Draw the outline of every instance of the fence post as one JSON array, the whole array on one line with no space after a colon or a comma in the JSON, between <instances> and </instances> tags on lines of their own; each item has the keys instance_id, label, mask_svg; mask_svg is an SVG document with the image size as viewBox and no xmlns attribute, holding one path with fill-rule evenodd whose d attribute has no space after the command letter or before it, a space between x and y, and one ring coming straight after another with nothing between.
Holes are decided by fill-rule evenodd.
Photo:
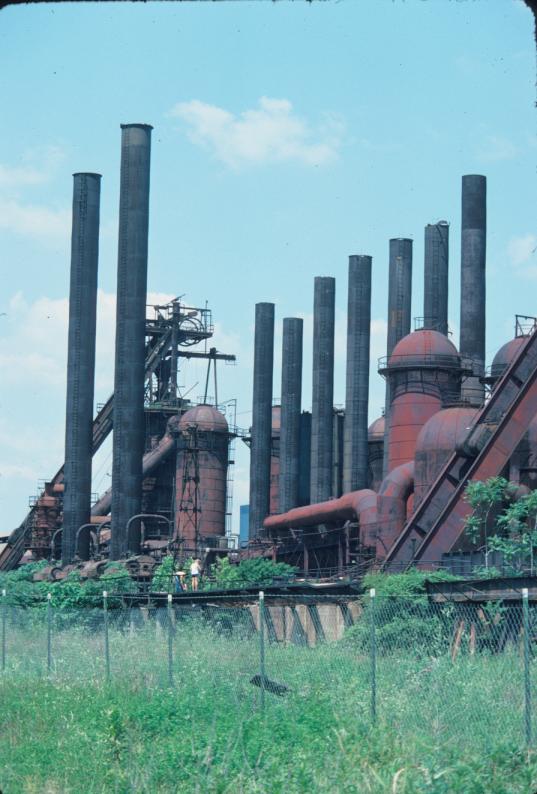
<instances>
[{"instance_id":1,"label":"fence post","mask_svg":"<svg viewBox=\"0 0 537 794\"><path fill-rule=\"evenodd\" d=\"M110 678L110 663L109 640L108 606L107 605L107 591L103 591L102 595L103 597L103 608L104 630L104 640L105 662L105 667L106 681L109 682Z\"/></svg>"},{"instance_id":2,"label":"fence post","mask_svg":"<svg viewBox=\"0 0 537 794\"><path fill-rule=\"evenodd\" d=\"M174 686L173 667L173 634L172 611L172 595L170 592L167 597L168 604L167 605L168 640L168 680L170 688Z\"/></svg>"},{"instance_id":3,"label":"fence post","mask_svg":"<svg viewBox=\"0 0 537 794\"><path fill-rule=\"evenodd\" d=\"M52 594L49 592L47 595L47 669L49 673L51 671L52 663L52 613L51 602Z\"/></svg>"},{"instance_id":4,"label":"fence post","mask_svg":"<svg viewBox=\"0 0 537 794\"><path fill-rule=\"evenodd\" d=\"M523 588L522 593L523 616L524 654L524 680L525 702L525 733L526 745L530 748L532 741L532 726L531 703L530 657L530 626L529 615L528 588Z\"/></svg>"},{"instance_id":5,"label":"fence post","mask_svg":"<svg viewBox=\"0 0 537 794\"><path fill-rule=\"evenodd\" d=\"M370 706L371 710L371 719L372 723L376 723L377 714L376 703L376 627L375 623L376 619L375 612L376 607L375 603L376 593L375 588L370 588L370 636L371 686L371 702Z\"/></svg>"},{"instance_id":6,"label":"fence post","mask_svg":"<svg viewBox=\"0 0 537 794\"><path fill-rule=\"evenodd\" d=\"M260 679L261 701L261 709L264 710L265 706L265 637L265 621L264 592L260 590L259 595L259 639L260 645L259 649L260 653Z\"/></svg>"},{"instance_id":7,"label":"fence post","mask_svg":"<svg viewBox=\"0 0 537 794\"><path fill-rule=\"evenodd\" d=\"M6 595L7 597L6 589L2 589L2 652L1 650L2 659L1 663L2 667L2 672L4 672L6 667L6 637L7 615L7 602Z\"/></svg>"}]
</instances>

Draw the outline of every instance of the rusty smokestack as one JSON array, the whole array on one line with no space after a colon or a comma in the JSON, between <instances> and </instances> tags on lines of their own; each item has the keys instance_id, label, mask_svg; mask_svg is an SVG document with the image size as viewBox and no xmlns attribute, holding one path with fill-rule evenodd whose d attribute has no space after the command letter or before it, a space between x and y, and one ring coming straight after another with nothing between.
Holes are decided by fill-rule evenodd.
<instances>
[{"instance_id":1,"label":"rusty smokestack","mask_svg":"<svg viewBox=\"0 0 537 794\"><path fill-rule=\"evenodd\" d=\"M72 562L76 552L76 537L78 528L89 521L91 504L92 438L95 358L97 284L99 238L100 195L101 175L92 173L75 173L73 177L72 229L69 313L66 417L62 551L63 565ZM89 560L89 537L86 544L81 550L82 557Z\"/></svg>"},{"instance_id":2,"label":"rusty smokestack","mask_svg":"<svg viewBox=\"0 0 537 794\"><path fill-rule=\"evenodd\" d=\"M412 266L412 240L407 238L393 238L389 242L388 314L387 345L387 356L389 357L398 341L411 332ZM385 475L388 470L388 457L389 419L391 399L389 380L386 384L385 417L384 454L383 470Z\"/></svg>"},{"instance_id":3,"label":"rusty smokestack","mask_svg":"<svg viewBox=\"0 0 537 794\"><path fill-rule=\"evenodd\" d=\"M367 488L368 472L368 411L370 347L371 301L371 282L372 260L371 256L355 255L349 257L347 332L346 400L345 405L344 440L343 493Z\"/></svg>"},{"instance_id":4,"label":"rusty smokestack","mask_svg":"<svg viewBox=\"0 0 537 794\"><path fill-rule=\"evenodd\" d=\"M249 537L253 538L257 536L270 509L270 485L272 418L273 362L274 340L274 324L275 308L273 303L257 303L255 309L254 360L253 377L253 394L251 440L250 481Z\"/></svg>"},{"instance_id":5,"label":"rusty smokestack","mask_svg":"<svg viewBox=\"0 0 537 794\"><path fill-rule=\"evenodd\" d=\"M445 335L448 333L448 265L449 243L449 224L445 221L440 221L435 224L428 224L425 228L424 255L424 321L422 326L426 329L435 330Z\"/></svg>"},{"instance_id":6,"label":"rusty smokestack","mask_svg":"<svg viewBox=\"0 0 537 794\"><path fill-rule=\"evenodd\" d=\"M464 175L462 181L461 279L460 350L461 356L472 358L474 375L463 382L461 397L471 405L478 407L482 405L484 400L484 385L479 382L479 377L484 375L486 315L486 177L479 175Z\"/></svg>"},{"instance_id":7,"label":"rusty smokestack","mask_svg":"<svg viewBox=\"0 0 537 794\"><path fill-rule=\"evenodd\" d=\"M142 124L122 125L121 172L119 219L115 368L113 425L112 512L111 559L117 559L126 555L127 551L135 553L139 552L139 543L133 543L137 548L127 549L127 523L132 516L141 512L142 464L145 430L144 413L145 341L145 323L147 292L147 276L151 126Z\"/></svg>"},{"instance_id":8,"label":"rusty smokestack","mask_svg":"<svg viewBox=\"0 0 537 794\"><path fill-rule=\"evenodd\" d=\"M284 318L283 323L282 353L281 416L280 439L280 467L279 510L283 513L299 505L300 430L301 412L302 374L303 320L299 318Z\"/></svg>"},{"instance_id":9,"label":"rusty smokestack","mask_svg":"<svg viewBox=\"0 0 537 794\"><path fill-rule=\"evenodd\" d=\"M332 496L333 456L333 398L334 352L335 300L335 279L331 277L316 277L314 283L313 348L312 399L311 448L311 491L310 495L312 503L325 501Z\"/></svg>"}]
</instances>

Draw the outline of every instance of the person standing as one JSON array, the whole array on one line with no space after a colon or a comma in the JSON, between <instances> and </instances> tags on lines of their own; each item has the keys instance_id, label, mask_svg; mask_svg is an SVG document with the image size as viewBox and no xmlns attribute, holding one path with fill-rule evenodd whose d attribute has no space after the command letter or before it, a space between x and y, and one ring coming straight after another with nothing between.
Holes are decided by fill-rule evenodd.
<instances>
[{"instance_id":1,"label":"person standing","mask_svg":"<svg viewBox=\"0 0 537 794\"><path fill-rule=\"evenodd\" d=\"M198 591L199 580L201 573L201 561L199 558L195 558L192 562L190 568L191 579L192 585L192 591Z\"/></svg>"}]
</instances>

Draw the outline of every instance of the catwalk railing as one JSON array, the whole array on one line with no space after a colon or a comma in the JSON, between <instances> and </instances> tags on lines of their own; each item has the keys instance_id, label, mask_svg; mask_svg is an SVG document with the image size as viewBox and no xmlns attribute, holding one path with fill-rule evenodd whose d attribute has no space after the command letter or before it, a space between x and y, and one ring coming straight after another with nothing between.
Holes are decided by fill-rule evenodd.
<instances>
[{"instance_id":1,"label":"catwalk railing","mask_svg":"<svg viewBox=\"0 0 537 794\"><path fill-rule=\"evenodd\" d=\"M95 607L80 609L55 606L52 595L42 607L11 602L9 592L2 596L0 607L1 651L0 689L22 681L32 688L50 684L83 685L89 698L93 690L105 687L130 688L136 697L156 687L174 692L187 712L199 710L214 712L214 724L237 725L254 714L299 722L320 729L325 723L327 742L335 731L382 725L428 749L443 746L477 751L533 745L537 678L537 605L528 601L527 594L518 602L492 601L488 603L432 602L425 595L402 597L375 596L373 590L359 600L348 597L239 597L233 606L209 594L203 603L180 605L169 599L166 606L125 607L119 595L107 594L95 598Z\"/></svg>"}]
</instances>

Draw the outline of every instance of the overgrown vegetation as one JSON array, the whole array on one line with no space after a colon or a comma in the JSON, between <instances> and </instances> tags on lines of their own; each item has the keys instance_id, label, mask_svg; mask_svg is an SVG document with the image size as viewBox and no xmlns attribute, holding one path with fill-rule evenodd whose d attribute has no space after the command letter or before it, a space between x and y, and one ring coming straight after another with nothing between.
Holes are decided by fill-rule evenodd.
<instances>
[{"instance_id":1,"label":"overgrown vegetation","mask_svg":"<svg viewBox=\"0 0 537 794\"><path fill-rule=\"evenodd\" d=\"M517 485L501 477L493 477L483 482L478 481L469 483L465 492L465 498L474 511L465 520L465 533L474 546L484 553L485 565L474 573L486 576L499 575L500 571L488 564L491 552L499 552L502 556L504 573L517 574L528 570L533 576L535 565L535 554L537 547L537 491L532 491L527 494L517 495Z\"/></svg>"},{"instance_id":2,"label":"overgrown vegetation","mask_svg":"<svg viewBox=\"0 0 537 794\"><path fill-rule=\"evenodd\" d=\"M326 643L315 648L267 643L265 663L269 677L289 687L284 698L267 694L265 711L261 713L259 691L250 681L259 668L258 637L243 634L239 615L229 631L192 617L178 627L174 639L174 689L167 687L167 636L153 624L143 623L135 633L112 624L110 639L112 683L104 683L102 637L94 631L70 631L54 636L52 674L43 676L47 650L39 633L8 633L8 668L0 681L2 705L2 741L0 745L0 787L10 794L65 794L117 792L202 794L319 794L326 791L380 794L527 794L537 787L537 758L523 749L523 680L517 649L498 655L460 655L455 665L444 652L426 660L411 647L388 656L379 653L377 672L377 725L370 723L370 658L343 643Z\"/></svg>"}]
</instances>

